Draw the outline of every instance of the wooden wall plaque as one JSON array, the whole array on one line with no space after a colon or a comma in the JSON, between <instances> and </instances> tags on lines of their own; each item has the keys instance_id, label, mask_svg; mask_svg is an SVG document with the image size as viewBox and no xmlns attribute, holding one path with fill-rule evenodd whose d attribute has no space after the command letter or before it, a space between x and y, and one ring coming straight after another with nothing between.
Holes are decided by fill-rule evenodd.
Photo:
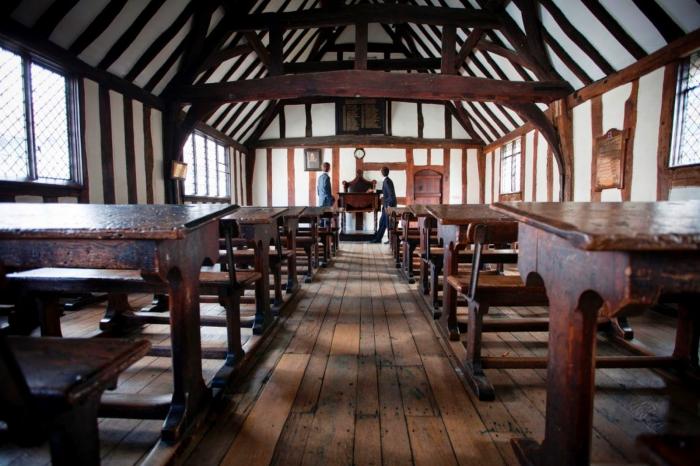
<instances>
[{"instance_id":1,"label":"wooden wall plaque","mask_svg":"<svg viewBox=\"0 0 700 466\"><path fill-rule=\"evenodd\" d=\"M386 130L386 100L382 99L339 99L336 104L336 134L385 134Z\"/></svg>"},{"instance_id":2,"label":"wooden wall plaque","mask_svg":"<svg viewBox=\"0 0 700 466\"><path fill-rule=\"evenodd\" d=\"M622 189L624 184L624 175L626 144L628 134L628 130L621 131L613 128L601 136L595 137L595 147L594 154L596 158L596 183L595 190L600 191L611 188L618 188Z\"/></svg>"}]
</instances>

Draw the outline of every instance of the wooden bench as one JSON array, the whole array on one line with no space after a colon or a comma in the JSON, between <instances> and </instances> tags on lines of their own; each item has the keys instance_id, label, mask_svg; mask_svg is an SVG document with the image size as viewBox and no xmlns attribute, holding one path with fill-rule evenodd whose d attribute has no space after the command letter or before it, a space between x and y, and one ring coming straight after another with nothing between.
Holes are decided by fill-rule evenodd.
<instances>
[{"instance_id":1,"label":"wooden bench","mask_svg":"<svg viewBox=\"0 0 700 466\"><path fill-rule=\"evenodd\" d=\"M11 438L19 444L25 446L41 444L48 437L50 444L51 457L53 465L96 465L100 463L99 439L97 418L101 394L108 388L114 385L119 374L147 353L150 345L147 341L133 341L117 339L71 339L24 337L7 337L0 335L0 418L7 423Z\"/></svg>"}]
</instances>

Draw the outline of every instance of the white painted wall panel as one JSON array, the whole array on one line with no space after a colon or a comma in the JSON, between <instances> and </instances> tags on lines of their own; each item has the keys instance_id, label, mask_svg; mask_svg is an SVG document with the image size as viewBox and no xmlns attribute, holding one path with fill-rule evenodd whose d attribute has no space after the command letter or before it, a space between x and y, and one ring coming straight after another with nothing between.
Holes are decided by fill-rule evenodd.
<instances>
[{"instance_id":1,"label":"white painted wall panel","mask_svg":"<svg viewBox=\"0 0 700 466\"><path fill-rule=\"evenodd\" d=\"M300 206L308 206L309 196L309 172L304 171L304 149L298 147L294 152L295 185L295 205Z\"/></svg>"},{"instance_id":2,"label":"white painted wall panel","mask_svg":"<svg viewBox=\"0 0 700 466\"><path fill-rule=\"evenodd\" d=\"M479 195L481 187L478 172L478 151L475 149L467 149L467 203L479 203Z\"/></svg>"},{"instance_id":3,"label":"white painted wall panel","mask_svg":"<svg viewBox=\"0 0 700 466\"><path fill-rule=\"evenodd\" d=\"M414 166L420 166L427 165L428 161L428 150L421 148L413 149L413 154Z\"/></svg>"},{"instance_id":4,"label":"white painted wall panel","mask_svg":"<svg viewBox=\"0 0 700 466\"><path fill-rule=\"evenodd\" d=\"M241 164L242 182L242 186L248 186L249 180L247 173L246 165L245 161L248 156L245 154L241 154ZM251 201L248 197L247 190L243 188L242 193L243 205L252 205Z\"/></svg>"},{"instance_id":5,"label":"white painted wall panel","mask_svg":"<svg viewBox=\"0 0 700 466\"><path fill-rule=\"evenodd\" d=\"M459 122L453 117L451 117L452 121L452 138L457 139L470 139L469 135Z\"/></svg>"},{"instance_id":6,"label":"white painted wall panel","mask_svg":"<svg viewBox=\"0 0 700 466\"><path fill-rule=\"evenodd\" d=\"M695 186L693 187L684 187L672 188L669 193L669 200L700 200L700 187Z\"/></svg>"},{"instance_id":7,"label":"white painted wall panel","mask_svg":"<svg viewBox=\"0 0 700 466\"><path fill-rule=\"evenodd\" d=\"M157 110L151 110L151 127L154 161L153 179L154 199L154 203L159 204L165 203L164 175L163 168L163 147L162 143L163 139L162 130L162 113Z\"/></svg>"},{"instance_id":8,"label":"white painted wall panel","mask_svg":"<svg viewBox=\"0 0 700 466\"><path fill-rule=\"evenodd\" d=\"M276 139L280 137L279 117L275 117L270 124L261 135L260 139Z\"/></svg>"},{"instance_id":9,"label":"white painted wall panel","mask_svg":"<svg viewBox=\"0 0 700 466\"><path fill-rule=\"evenodd\" d=\"M406 162L406 151L402 148L377 148L367 147L365 150L366 154L363 160L365 162L377 163L398 162Z\"/></svg>"},{"instance_id":10,"label":"white painted wall panel","mask_svg":"<svg viewBox=\"0 0 700 466\"><path fill-rule=\"evenodd\" d=\"M450 149L450 156L449 179L449 204L462 204L462 180L463 176L462 169L462 149Z\"/></svg>"},{"instance_id":11,"label":"white painted wall panel","mask_svg":"<svg viewBox=\"0 0 700 466\"><path fill-rule=\"evenodd\" d=\"M587 101L573 108L573 140L574 158L573 162L574 188L574 201L590 201L591 197L591 170L593 145L592 134L592 106L590 101Z\"/></svg>"},{"instance_id":12,"label":"white painted wall panel","mask_svg":"<svg viewBox=\"0 0 700 466\"><path fill-rule=\"evenodd\" d=\"M288 180L289 182L287 166L287 149L272 149L271 162L272 160L272 206L288 206Z\"/></svg>"},{"instance_id":13,"label":"white painted wall panel","mask_svg":"<svg viewBox=\"0 0 700 466\"><path fill-rule=\"evenodd\" d=\"M85 119L85 149L87 161L89 197L89 203L104 203L102 170L101 151L101 136L99 112L99 87L97 83L88 79L84 79L84 97Z\"/></svg>"},{"instance_id":14,"label":"white painted wall panel","mask_svg":"<svg viewBox=\"0 0 700 466\"><path fill-rule=\"evenodd\" d=\"M124 110L123 95L109 90L111 117L113 165L115 192L115 202L118 204L124 204L128 203L128 195L127 178L125 146Z\"/></svg>"},{"instance_id":15,"label":"white painted wall panel","mask_svg":"<svg viewBox=\"0 0 700 466\"><path fill-rule=\"evenodd\" d=\"M399 102L392 102L392 110L391 114L392 120L392 134L395 136L404 136L417 137L417 106L415 103Z\"/></svg>"},{"instance_id":16,"label":"white painted wall panel","mask_svg":"<svg viewBox=\"0 0 700 466\"><path fill-rule=\"evenodd\" d=\"M485 156L485 191L484 202L488 204L492 202L492 192L493 194L492 185L492 170L493 168L492 163L493 157L493 153L487 153Z\"/></svg>"},{"instance_id":17,"label":"white painted wall panel","mask_svg":"<svg viewBox=\"0 0 700 466\"><path fill-rule=\"evenodd\" d=\"M312 125L312 136L328 136L335 135L336 128L335 127L335 105L331 103L324 104L311 105Z\"/></svg>"},{"instance_id":18,"label":"white painted wall panel","mask_svg":"<svg viewBox=\"0 0 700 466\"><path fill-rule=\"evenodd\" d=\"M143 104L136 100L132 100L133 110L134 141L136 177L137 193L137 203L142 204L147 203L147 196L146 175L145 162L143 120Z\"/></svg>"},{"instance_id":19,"label":"white painted wall panel","mask_svg":"<svg viewBox=\"0 0 700 466\"><path fill-rule=\"evenodd\" d=\"M432 150L431 148L431 160L429 160L429 164L434 165L443 165L444 161L444 150L440 148L440 149L433 148Z\"/></svg>"},{"instance_id":20,"label":"white painted wall panel","mask_svg":"<svg viewBox=\"0 0 700 466\"><path fill-rule=\"evenodd\" d=\"M255 163L253 172L252 187L252 196L253 194L252 204L256 206L267 206L267 158L265 149L257 149L255 152Z\"/></svg>"},{"instance_id":21,"label":"white painted wall panel","mask_svg":"<svg viewBox=\"0 0 700 466\"><path fill-rule=\"evenodd\" d=\"M523 200L530 202L532 201L532 190L534 179L533 177L534 173L533 167L534 157L534 138L536 133L535 131L531 131L526 134L525 141L525 150L524 154L525 162L525 180L524 184L521 188L523 191Z\"/></svg>"},{"instance_id":22,"label":"white painted wall panel","mask_svg":"<svg viewBox=\"0 0 700 466\"><path fill-rule=\"evenodd\" d=\"M664 68L661 68L640 78L637 103L637 117L633 147L633 164L631 190L631 201L655 201L657 188L657 158L659 126L660 122Z\"/></svg>"},{"instance_id":23,"label":"white painted wall panel","mask_svg":"<svg viewBox=\"0 0 700 466\"><path fill-rule=\"evenodd\" d=\"M618 87L607 92L602 95L602 103L603 113L602 117L603 127L603 133L613 128L622 129L624 124L624 109L626 101L630 96L632 85L629 83Z\"/></svg>"},{"instance_id":24,"label":"white painted wall panel","mask_svg":"<svg viewBox=\"0 0 700 466\"><path fill-rule=\"evenodd\" d=\"M305 137L306 117L304 105L289 105L284 107L286 130L285 134L287 138L296 137Z\"/></svg>"},{"instance_id":25,"label":"white painted wall panel","mask_svg":"<svg viewBox=\"0 0 700 466\"><path fill-rule=\"evenodd\" d=\"M500 192L500 170L501 160L500 151L494 151L493 156L493 165L494 163L493 172L493 198L492 196L493 202L498 201Z\"/></svg>"},{"instance_id":26,"label":"white painted wall panel","mask_svg":"<svg viewBox=\"0 0 700 466\"><path fill-rule=\"evenodd\" d=\"M552 191L552 201L559 201L560 199L561 184L559 179L560 173L559 166L557 162L553 156L552 161L553 165L552 170L553 170Z\"/></svg>"},{"instance_id":27,"label":"white painted wall panel","mask_svg":"<svg viewBox=\"0 0 700 466\"><path fill-rule=\"evenodd\" d=\"M536 172L536 196L535 201L547 201L547 155L548 145L546 140L537 133L538 141L538 148Z\"/></svg>"},{"instance_id":28,"label":"white painted wall panel","mask_svg":"<svg viewBox=\"0 0 700 466\"><path fill-rule=\"evenodd\" d=\"M424 122L423 136L426 138L445 138L445 126L444 107L443 105L429 104L423 104L422 107Z\"/></svg>"}]
</instances>

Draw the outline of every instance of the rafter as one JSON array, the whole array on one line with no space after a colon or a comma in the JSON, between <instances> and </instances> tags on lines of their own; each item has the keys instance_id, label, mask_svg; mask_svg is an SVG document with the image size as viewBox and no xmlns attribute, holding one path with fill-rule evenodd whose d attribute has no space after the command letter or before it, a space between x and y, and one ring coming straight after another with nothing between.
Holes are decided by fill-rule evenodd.
<instances>
[{"instance_id":1,"label":"rafter","mask_svg":"<svg viewBox=\"0 0 700 466\"><path fill-rule=\"evenodd\" d=\"M637 61L647 55L646 51L628 34L598 0L581 0L588 9Z\"/></svg>"},{"instance_id":2,"label":"rafter","mask_svg":"<svg viewBox=\"0 0 700 466\"><path fill-rule=\"evenodd\" d=\"M482 101L529 103L540 102L547 103L555 99L564 97L568 94L569 86L561 82L510 82L462 76L413 74L397 74L372 71L351 70L311 74L289 75L228 83L202 84L179 88L178 97L182 103L201 101L237 102L259 100L283 99L304 96L371 97L399 98L408 95L418 98L441 100L459 100L466 99Z\"/></svg>"},{"instance_id":3,"label":"rafter","mask_svg":"<svg viewBox=\"0 0 700 466\"><path fill-rule=\"evenodd\" d=\"M480 41L483 36L485 31L480 28L474 28L469 34L467 38L461 46L458 54L457 61L457 66L459 67L464 63L475 47Z\"/></svg>"},{"instance_id":4,"label":"rafter","mask_svg":"<svg viewBox=\"0 0 700 466\"><path fill-rule=\"evenodd\" d=\"M112 0L107 5L71 45L68 50L76 55L82 53L85 48L97 39L111 23L122 10L127 0Z\"/></svg>"},{"instance_id":5,"label":"rafter","mask_svg":"<svg viewBox=\"0 0 700 466\"><path fill-rule=\"evenodd\" d=\"M78 2L78 0L58 0L51 5L40 17L34 25L33 30L42 37L48 38L58 24L65 16Z\"/></svg>"}]
</instances>

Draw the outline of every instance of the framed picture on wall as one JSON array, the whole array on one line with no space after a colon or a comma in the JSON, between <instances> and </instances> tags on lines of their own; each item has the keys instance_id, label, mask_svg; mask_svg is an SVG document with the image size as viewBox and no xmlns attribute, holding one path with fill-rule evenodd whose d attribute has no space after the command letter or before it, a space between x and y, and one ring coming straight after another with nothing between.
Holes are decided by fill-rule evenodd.
<instances>
[{"instance_id":1,"label":"framed picture on wall","mask_svg":"<svg viewBox=\"0 0 700 466\"><path fill-rule=\"evenodd\" d=\"M304 152L304 163L305 171L321 171L322 165L322 156L321 149L313 149L307 148Z\"/></svg>"}]
</instances>

